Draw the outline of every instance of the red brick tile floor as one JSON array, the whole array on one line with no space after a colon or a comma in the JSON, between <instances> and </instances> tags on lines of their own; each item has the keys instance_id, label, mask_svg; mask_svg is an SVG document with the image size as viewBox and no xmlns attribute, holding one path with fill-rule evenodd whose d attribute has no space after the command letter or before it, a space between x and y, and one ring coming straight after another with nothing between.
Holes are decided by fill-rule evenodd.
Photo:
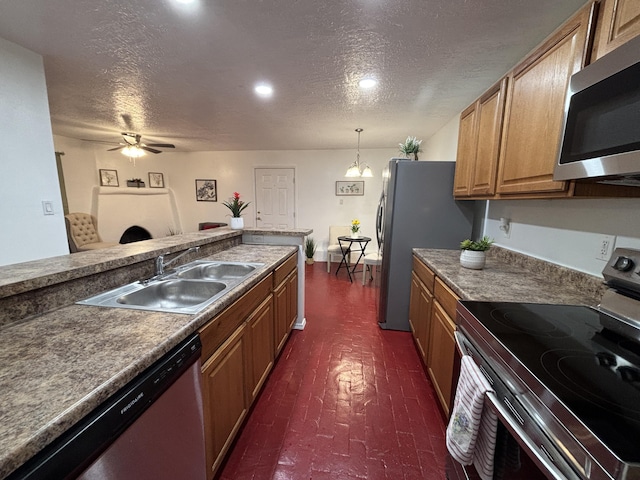
<instances>
[{"instance_id":1,"label":"red brick tile floor","mask_svg":"<svg viewBox=\"0 0 640 480\"><path fill-rule=\"evenodd\" d=\"M306 329L293 331L222 469L218 476L219 480L276 480L427 479L445 479L445 422L437 406L434 391L422 367L410 333L381 330L377 324L377 297L380 289L370 284L362 286L359 273L351 284L344 271L328 274L324 262L306 266Z\"/></svg>"}]
</instances>

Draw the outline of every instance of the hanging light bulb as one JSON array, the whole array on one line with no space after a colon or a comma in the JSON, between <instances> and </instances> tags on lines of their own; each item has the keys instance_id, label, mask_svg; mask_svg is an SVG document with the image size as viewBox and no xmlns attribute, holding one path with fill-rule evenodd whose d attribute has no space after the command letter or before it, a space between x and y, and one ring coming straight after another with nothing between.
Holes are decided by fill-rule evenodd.
<instances>
[{"instance_id":1,"label":"hanging light bulb","mask_svg":"<svg viewBox=\"0 0 640 480\"><path fill-rule=\"evenodd\" d=\"M345 177L373 177L373 173L370 167L364 163L361 164L360 159L360 135L363 130L362 128L356 128L355 130L358 134L358 143L357 150L356 161L351 164L346 172Z\"/></svg>"}]
</instances>

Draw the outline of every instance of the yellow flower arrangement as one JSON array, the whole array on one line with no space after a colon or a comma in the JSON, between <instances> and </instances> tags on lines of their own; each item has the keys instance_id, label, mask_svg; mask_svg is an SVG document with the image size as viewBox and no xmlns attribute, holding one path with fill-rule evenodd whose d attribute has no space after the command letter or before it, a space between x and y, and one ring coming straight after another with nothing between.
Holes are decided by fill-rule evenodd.
<instances>
[{"instance_id":1,"label":"yellow flower arrangement","mask_svg":"<svg viewBox=\"0 0 640 480\"><path fill-rule=\"evenodd\" d=\"M351 223L351 230L353 234L357 234L359 232L360 228L360 222L358 219L354 219Z\"/></svg>"}]
</instances>

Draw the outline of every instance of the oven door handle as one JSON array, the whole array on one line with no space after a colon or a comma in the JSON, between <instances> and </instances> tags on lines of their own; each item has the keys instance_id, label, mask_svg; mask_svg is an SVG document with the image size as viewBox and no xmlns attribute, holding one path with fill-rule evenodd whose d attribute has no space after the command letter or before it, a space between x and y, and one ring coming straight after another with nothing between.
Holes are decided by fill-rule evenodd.
<instances>
[{"instance_id":1,"label":"oven door handle","mask_svg":"<svg viewBox=\"0 0 640 480\"><path fill-rule=\"evenodd\" d=\"M508 410L503 406L495 392L487 392L486 397L495 411L500 419L524 448L533 455L533 459L537 465L552 476L548 477L554 480L582 480L567 463L564 473L559 469L544 446L545 445L536 445Z\"/></svg>"}]
</instances>

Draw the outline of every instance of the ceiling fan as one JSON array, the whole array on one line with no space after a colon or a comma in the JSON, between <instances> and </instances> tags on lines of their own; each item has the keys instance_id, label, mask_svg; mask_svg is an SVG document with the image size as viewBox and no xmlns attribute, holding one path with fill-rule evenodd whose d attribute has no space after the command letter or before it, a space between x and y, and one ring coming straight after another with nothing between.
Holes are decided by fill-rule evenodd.
<instances>
[{"instance_id":1,"label":"ceiling fan","mask_svg":"<svg viewBox=\"0 0 640 480\"><path fill-rule=\"evenodd\" d=\"M156 148L175 148L175 145L166 143L152 143L146 144L141 142L141 135L132 133L123 132L122 135L124 142L119 144L121 146L106 150L109 151L114 151L121 150L121 153L127 156L136 158L145 155L145 151L156 154L162 153L162 151Z\"/></svg>"}]
</instances>

